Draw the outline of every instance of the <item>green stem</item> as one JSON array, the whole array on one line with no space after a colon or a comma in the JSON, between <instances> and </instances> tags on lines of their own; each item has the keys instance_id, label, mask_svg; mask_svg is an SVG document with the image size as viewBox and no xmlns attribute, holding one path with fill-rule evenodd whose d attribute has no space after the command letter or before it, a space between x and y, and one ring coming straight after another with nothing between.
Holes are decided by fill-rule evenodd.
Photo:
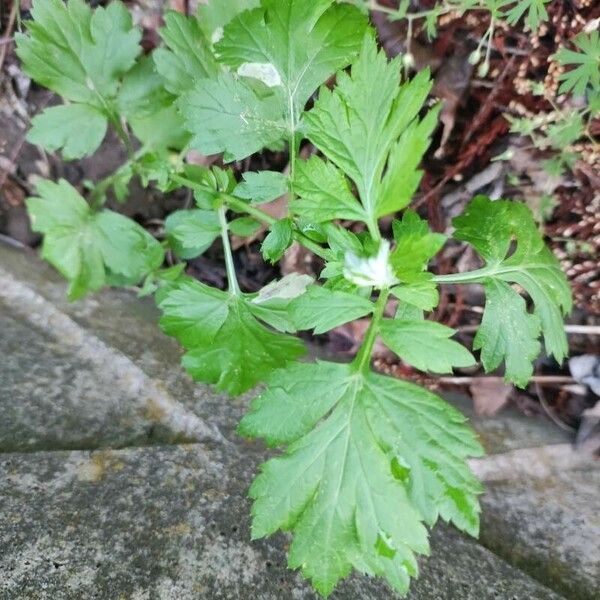
<instances>
[{"instance_id":1,"label":"green stem","mask_svg":"<svg viewBox=\"0 0 600 600\"><path fill-rule=\"evenodd\" d=\"M126 128L123 124L118 113L110 108L110 106L104 102L107 110L110 114L109 119L119 137L123 143L126 149L128 157L131 161L133 159L135 152L131 138Z\"/></svg>"},{"instance_id":2,"label":"green stem","mask_svg":"<svg viewBox=\"0 0 600 600\"><path fill-rule=\"evenodd\" d=\"M273 225L279 220L264 211L228 193L220 193L221 197L229 207L237 212L245 213L268 225ZM332 260L335 258L333 253L329 250L322 247L312 240L299 230L295 229L293 235L297 241L316 255L326 261ZM184 186L204 192L214 193L216 191L211 188L177 175L172 175L170 179Z\"/></svg>"},{"instance_id":3,"label":"green stem","mask_svg":"<svg viewBox=\"0 0 600 600\"><path fill-rule=\"evenodd\" d=\"M376 242L380 242L382 238L377 221L376 217L370 215L369 219L366 223L369 233L372 239Z\"/></svg>"},{"instance_id":4,"label":"green stem","mask_svg":"<svg viewBox=\"0 0 600 600\"><path fill-rule=\"evenodd\" d=\"M381 321L383 317L385 308L389 295L389 288L383 288L380 292L379 296L375 305L372 319L360 349L352 363L353 369L357 372L363 372L369 369L373 348L379 332Z\"/></svg>"},{"instance_id":5,"label":"green stem","mask_svg":"<svg viewBox=\"0 0 600 600\"><path fill-rule=\"evenodd\" d=\"M131 167L135 158L133 158L125 163L120 167L115 172L101 180L96 184L94 186L91 192L90 199L90 207L95 211L100 209L104 204L106 200L106 195L111 186L121 177L123 170Z\"/></svg>"},{"instance_id":6,"label":"green stem","mask_svg":"<svg viewBox=\"0 0 600 600\"><path fill-rule=\"evenodd\" d=\"M326 261L330 261L335 259L335 254L328 249L322 247L313 241L304 234L295 228L293 234L294 239L306 248L321 258Z\"/></svg>"},{"instance_id":7,"label":"green stem","mask_svg":"<svg viewBox=\"0 0 600 600\"><path fill-rule=\"evenodd\" d=\"M398 9L389 8L380 4L374 0L367 0L366 3L367 7L370 11L377 12L381 12L385 14L394 15L398 15Z\"/></svg>"},{"instance_id":8,"label":"green stem","mask_svg":"<svg viewBox=\"0 0 600 600\"><path fill-rule=\"evenodd\" d=\"M510 268L502 268L497 265L490 265L483 268L468 272L434 276L432 280L437 283L443 284L462 283L477 283L488 277L502 274L515 270Z\"/></svg>"},{"instance_id":9,"label":"green stem","mask_svg":"<svg viewBox=\"0 0 600 600\"><path fill-rule=\"evenodd\" d=\"M262 210L234 196L228 194L223 196L225 201L231 208L237 212L244 212L264 223L270 225L274 224L279 220Z\"/></svg>"},{"instance_id":10,"label":"green stem","mask_svg":"<svg viewBox=\"0 0 600 600\"><path fill-rule=\"evenodd\" d=\"M296 139L296 125L293 100L290 95L290 104L289 108L290 112L290 127L289 150L289 156L290 170L289 179L290 183L289 192L289 203L291 204L295 198L295 189L294 189L296 169L297 152Z\"/></svg>"},{"instance_id":11,"label":"green stem","mask_svg":"<svg viewBox=\"0 0 600 600\"><path fill-rule=\"evenodd\" d=\"M226 215L226 207L222 206L218 210L219 219L221 227L221 235L223 246L226 268L230 293L237 296L241 294L241 291L238 284L229 237L229 230Z\"/></svg>"}]
</instances>

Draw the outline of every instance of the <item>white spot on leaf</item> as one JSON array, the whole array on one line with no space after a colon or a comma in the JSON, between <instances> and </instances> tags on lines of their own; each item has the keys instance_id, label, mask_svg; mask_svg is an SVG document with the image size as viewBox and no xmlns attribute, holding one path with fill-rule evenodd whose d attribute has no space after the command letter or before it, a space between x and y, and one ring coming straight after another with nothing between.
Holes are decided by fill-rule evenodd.
<instances>
[{"instance_id":1,"label":"white spot on leaf","mask_svg":"<svg viewBox=\"0 0 600 600\"><path fill-rule=\"evenodd\" d=\"M274 87L281 86L282 84L281 76L275 67L270 63L243 63L238 69L238 73L240 76L249 77L260 80L269 87Z\"/></svg>"},{"instance_id":2,"label":"white spot on leaf","mask_svg":"<svg viewBox=\"0 0 600 600\"><path fill-rule=\"evenodd\" d=\"M213 32L211 37L211 41L213 44L217 44L223 37L224 33L224 31L223 27L217 27Z\"/></svg>"},{"instance_id":3,"label":"white spot on leaf","mask_svg":"<svg viewBox=\"0 0 600 600\"><path fill-rule=\"evenodd\" d=\"M301 275L297 273L291 273L280 280L272 282L262 289L257 297L252 300L253 303L258 304L274 299L289 300L296 298L305 293L307 287L313 283L313 278L307 275Z\"/></svg>"}]
</instances>

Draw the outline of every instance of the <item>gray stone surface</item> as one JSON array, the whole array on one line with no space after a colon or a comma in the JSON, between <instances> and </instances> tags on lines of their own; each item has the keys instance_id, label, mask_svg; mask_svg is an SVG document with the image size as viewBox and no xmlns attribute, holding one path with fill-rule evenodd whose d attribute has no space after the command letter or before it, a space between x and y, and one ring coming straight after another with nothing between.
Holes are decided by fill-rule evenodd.
<instances>
[{"instance_id":1,"label":"gray stone surface","mask_svg":"<svg viewBox=\"0 0 600 600\"><path fill-rule=\"evenodd\" d=\"M83 449L194 441L198 444L87 452L47 452L0 454L0 600L89 598L147 600L213 598L316 598L299 576L285 570L285 536L249 543L247 487L265 453L261 444L241 441L233 432L249 398L231 400L191 381L178 366L181 350L156 327L157 312L152 303L124 290L104 292L73 304L66 302L64 281L32 254L0 246L0 436L0 452L48 449ZM491 419L474 417L469 400L458 396L451 400L470 417L491 456L473 466L489 485L484 501L483 540L488 547L564 595L559 597L475 542L443 527L434 531L432 557L422 563L422 577L414 583L409 598L420 600L596 598L600 543L597 516L598 475L588 460L568 452L569 437L541 418L527 418L510 409ZM394 597L384 583L353 575L333 597L346 600Z\"/></svg>"},{"instance_id":2,"label":"gray stone surface","mask_svg":"<svg viewBox=\"0 0 600 600\"><path fill-rule=\"evenodd\" d=\"M453 394L446 397L469 418L471 426L476 430L487 453L496 454L524 448L530 448L556 444L571 443L575 440L573 435L560 429L544 416L540 415L527 416L512 407L507 407L500 410L498 414L491 416L482 416L475 413L471 399L464 395Z\"/></svg>"},{"instance_id":3,"label":"gray stone surface","mask_svg":"<svg viewBox=\"0 0 600 600\"><path fill-rule=\"evenodd\" d=\"M156 384L166 395L177 400L178 404L204 423L208 423L216 436L221 432L231 437L247 403L247 398L232 400L225 395L216 393L205 385L194 383L179 366L182 350L173 339L163 334L157 325L159 314L151 298L138 298L132 290L106 290L72 303L67 301L64 280L50 267L38 259L33 252L19 250L5 246L0 241L0 301L12 306L21 320L39 322L40 328L52 331L54 336L61 338L86 335L89 353L95 357L95 347L104 345L122 364L124 359L128 361L126 369L137 368L139 379L147 376L149 385ZM43 313L49 311L48 306L61 313L48 323ZM79 332L66 336L63 330L78 328ZM71 322L62 328L60 321L66 319ZM34 291L34 298L27 294L28 289ZM71 346L80 355L82 349ZM192 438L198 439L199 435L193 432ZM39 305L47 305L44 312Z\"/></svg>"},{"instance_id":4,"label":"gray stone surface","mask_svg":"<svg viewBox=\"0 0 600 600\"><path fill-rule=\"evenodd\" d=\"M156 427L157 423L139 411L140 403L109 380L109 375L98 371L93 362L79 357L59 341L14 317L9 308L0 304L0 369L2 418L0 422L0 450L5 451L63 448L91 448L101 445L116 446L145 444L168 438L168 431Z\"/></svg>"},{"instance_id":5,"label":"gray stone surface","mask_svg":"<svg viewBox=\"0 0 600 600\"><path fill-rule=\"evenodd\" d=\"M12 251L0 254L0 377L0 398L3 416L0 422L0 450L70 449L108 446L115 447L153 443L202 440L207 439L224 440L218 430L182 404L167 390L162 382L151 377L127 355L95 335L93 331L80 325L56 305L38 292L36 262L30 257L19 257L30 262L29 273L8 271L4 258L15 255ZM122 322L115 311L121 337L127 340L138 335L135 321ZM111 320L110 314L104 314L105 320ZM155 341L146 339L146 347Z\"/></svg>"},{"instance_id":6,"label":"gray stone surface","mask_svg":"<svg viewBox=\"0 0 600 600\"><path fill-rule=\"evenodd\" d=\"M487 490L483 500L483 514L481 536L482 543L508 560L570 598L576 600L589 600L600 597L600 463L596 466L564 471L559 470L542 478L521 478L486 483Z\"/></svg>"},{"instance_id":7,"label":"gray stone surface","mask_svg":"<svg viewBox=\"0 0 600 600\"><path fill-rule=\"evenodd\" d=\"M318 598L299 574L285 569L285 538L282 534L265 541L249 543L249 504L244 495L255 464L250 446L241 456L198 445L154 447L92 452L59 452L3 455L0 459L0 504L3 514L0 523L0 597L4 600L179 600L314 599ZM434 533L431 558L422 560L422 573L408 597L412 600L559 600L557 595L454 530L439 527ZM338 600L365 600L396 597L383 582L355 575L343 582L331 597Z\"/></svg>"}]
</instances>

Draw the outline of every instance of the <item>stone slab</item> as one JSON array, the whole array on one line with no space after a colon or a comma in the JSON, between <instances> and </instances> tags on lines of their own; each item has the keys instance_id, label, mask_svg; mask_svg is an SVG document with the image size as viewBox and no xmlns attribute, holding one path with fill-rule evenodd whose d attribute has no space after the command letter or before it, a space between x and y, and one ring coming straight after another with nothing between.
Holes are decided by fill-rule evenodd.
<instances>
[{"instance_id":1,"label":"stone slab","mask_svg":"<svg viewBox=\"0 0 600 600\"><path fill-rule=\"evenodd\" d=\"M158 326L159 312L151 298L138 298L134 290L118 289L105 290L72 303L66 299L66 283L50 266L40 261L34 252L9 247L0 241L0 314L3 303L11 306L18 319L31 322L46 333L62 339L77 337L84 338L79 349L71 345L73 350L81 355L81 345L86 346L90 354L95 354L95 348L102 347L109 363L109 353L121 363L123 371L135 371L133 377L139 381L146 378L145 388L156 384L162 392L177 402L180 412L187 412L187 416L208 424L209 431L198 434L199 422L192 429L192 439L198 440L203 436L220 437L221 433L231 438L235 438L235 428L244 411L248 398L243 398L233 401L224 394L215 393L209 386L193 382L180 366L182 350L175 340L162 333ZM179 428L186 417L182 413L175 428ZM54 318L46 317L54 310Z\"/></svg>"},{"instance_id":2,"label":"stone slab","mask_svg":"<svg viewBox=\"0 0 600 600\"><path fill-rule=\"evenodd\" d=\"M569 470L558 470L545 476L488 481L483 502L482 526L480 539L482 543L511 562L559 591L572 600L591 600L600 597L600 465L596 462Z\"/></svg>"},{"instance_id":3,"label":"stone slab","mask_svg":"<svg viewBox=\"0 0 600 600\"><path fill-rule=\"evenodd\" d=\"M182 441L224 440L216 427L207 424L196 414L182 405L160 382L152 378L129 357L99 338L90 330L78 324L52 302L38 293L35 279L23 281L7 270L4 261L0 260L0 404L3 416L0 422L0 451L110 447ZM38 274L37 261L33 260L30 269L33 279ZM121 329L121 337L129 338L128 329ZM0 250L0 259L6 258Z\"/></svg>"},{"instance_id":4,"label":"stone slab","mask_svg":"<svg viewBox=\"0 0 600 600\"><path fill-rule=\"evenodd\" d=\"M40 452L33 454L7 454L0 457L0 589L1 600L205 600L316 600L317 596L299 574L285 568L286 536L280 535L259 542L249 542L249 503L244 495L254 467L252 444L240 455L199 444L89 452ZM409 595L410 600L560 600L559 596L452 529L440 527L433 534L432 557L421 561L421 575ZM331 597L336 600L370 600L396 597L384 582L353 574Z\"/></svg>"},{"instance_id":5,"label":"stone slab","mask_svg":"<svg viewBox=\"0 0 600 600\"><path fill-rule=\"evenodd\" d=\"M0 328L0 350L13 360L11 391L5 406L12 406L12 416L0 424L0 451L4 434L5 450L33 450L37 448L87 448L189 440L201 440L224 453L216 462L221 465L244 459L243 468L236 464L237 487L228 490L235 504L237 520L246 522L249 506L243 499L255 468L265 455L261 443L250 444L238 439L234 430L247 405L248 397L231 400L191 381L178 365L181 352L176 343L162 334L157 326L158 312L149 299L141 300L128 290L109 290L72 304L66 302L64 281L31 253L0 246L0 314L14 331L8 336ZM557 584L558 579L539 566L544 562L544 554L536 554L536 541L523 539L522 554L536 558L531 564L513 554L509 535L500 543L492 543L497 534L488 525L494 522L501 531L504 515L501 499L510 506L512 490L508 484L494 496L506 473L522 471L516 479L540 483L555 472L556 459L565 453L554 454L548 471L530 478L524 463L535 471L536 454L519 454L520 450L542 445L554 448L570 439L544 419L524 416L509 409L492 418L480 418L472 414L470 400L457 396L450 400L468 415L479 434L494 463L479 464L491 488L484 500L484 532L486 544L510 560L530 570L542 581ZM503 573L509 573L508 580L521 581L519 571L502 571L491 554L447 529L434 532L434 564L445 564L413 586L418 598L510 598ZM488 596L476 585L472 596L460 586L462 580L473 586L469 573L478 571L477 561L485 563L489 559L500 574L496 579L497 595L491 594L492 576L486 578ZM275 554L280 565L285 564L281 541L257 546L275 577L287 577L285 570L273 571ZM52 385L58 386L65 409L53 421L64 429L48 427L43 415L60 402L44 402ZM380 598L381 588L365 579L362 586L343 598ZM572 546L556 525L553 543L580 553L588 551L585 545ZM572 567L565 580L573 581L586 556L577 556L560 571ZM46 542L52 546L68 543L57 526ZM145 495L154 493L145 488L131 491L143 507ZM530 503L529 513L520 514L520 519L531 518L536 528L536 505ZM156 494L164 493L160 479L155 479ZM245 544L249 537L247 529L236 541ZM152 531L143 533L143 520L139 520L139 535L154 535ZM114 410L109 410L111 399L121 396ZM507 528L513 527L514 519L507 510ZM76 490L78 479L73 484L73 493L85 494L85 489ZM118 514L119 505L110 504L113 516ZM31 380L31 373L40 377L38 387ZM90 515L90 520L99 531L101 524ZM146 527L154 529L155 522L147 518ZM190 485L194 487L193 470L190 466ZM571 494L580 494L574 481ZM84 540L83 523L77 533ZM167 579L173 571L164 566ZM270 597L280 597L274 587ZM31 457L33 469L39 456ZM120 520L114 516L115 527L119 527ZM55 517L58 522L60 516L57 505ZM135 559L143 566L143 556ZM565 532L571 530L567 520Z\"/></svg>"},{"instance_id":6,"label":"stone slab","mask_svg":"<svg viewBox=\"0 0 600 600\"><path fill-rule=\"evenodd\" d=\"M23 297L17 310L0 300L0 405L3 417L0 421L0 451L110 447L214 438L220 440L220 434L179 403L126 357L108 347L53 308L42 303L28 304Z\"/></svg>"},{"instance_id":7,"label":"stone slab","mask_svg":"<svg viewBox=\"0 0 600 600\"><path fill-rule=\"evenodd\" d=\"M135 445L148 443L153 436L153 423L132 410L133 402L123 391L114 387L107 393L108 382L103 374L99 374L94 364L74 354L63 344L12 315L10 309L0 303L0 404L2 412L0 423L0 450L6 451L63 448L92 448L101 445Z\"/></svg>"},{"instance_id":8,"label":"stone slab","mask_svg":"<svg viewBox=\"0 0 600 600\"><path fill-rule=\"evenodd\" d=\"M471 398L462 394L445 394L444 397L451 402L464 414L469 418L470 425L476 430L485 449L487 454L498 454L521 449L574 442L574 435L561 429L543 415L534 415L528 416L510 406L502 409L496 414L491 416L476 415Z\"/></svg>"}]
</instances>

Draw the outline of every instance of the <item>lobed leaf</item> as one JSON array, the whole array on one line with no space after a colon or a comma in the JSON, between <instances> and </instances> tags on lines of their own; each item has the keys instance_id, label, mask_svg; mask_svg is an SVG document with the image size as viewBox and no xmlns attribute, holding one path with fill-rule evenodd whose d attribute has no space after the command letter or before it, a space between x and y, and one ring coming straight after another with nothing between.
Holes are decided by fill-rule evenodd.
<instances>
[{"instance_id":1,"label":"lobed leaf","mask_svg":"<svg viewBox=\"0 0 600 600\"><path fill-rule=\"evenodd\" d=\"M299 161L296 166L296 172L294 182L294 191L300 196L292 201L290 208L296 215L305 217L319 223L339 219L358 221L367 221L366 213L352 192L345 176L335 165L317 156L313 156L305 161Z\"/></svg>"},{"instance_id":2,"label":"lobed leaf","mask_svg":"<svg viewBox=\"0 0 600 600\"><path fill-rule=\"evenodd\" d=\"M525 300L504 281L490 278L485 281L486 303L482 323L475 337L473 345L475 350L481 349L481 360L487 372L494 371L504 360L506 367L506 377L519 386L525 387L533 373L532 361L539 355L541 347L538 340L540 333L540 321L537 315L528 313Z\"/></svg>"},{"instance_id":3,"label":"lobed leaf","mask_svg":"<svg viewBox=\"0 0 600 600\"><path fill-rule=\"evenodd\" d=\"M259 204L271 202L287 193L288 189L288 178L281 173L272 171L261 171L257 172L247 172L243 174L244 181L238 184L234 191L234 195L249 200L255 204Z\"/></svg>"},{"instance_id":4,"label":"lobed leaf","mask_svg":"<svg viewBox=\"0 0 600 600\"><path fill-rule=\"evenodd\" d=\"M306 292L293 301L289 307L290 317L298 330L314 329L313 333L317 335L372 313L373 305L370 300L357 295L335 290L331 290L321 286L313 285L308 288Z\"/></svg>"},{"instance_id":5,"label":"lobed leaf","mask_svg":"<svg viewBox=\"0 0 600 600\"><path fill-rule=\"evenodd\" d=\"M436 284L429 277L424 279L415 281L409 284L393 287L390 292L402 302L410 304L427 311L433 310L439 304L439 293Z\"/></svg>"},{"instance_id":6,"label":"lobed leaf","mask_svg":"<svg viewBox=\"0 0 600 600\"><path fill-rule=\"evenodd\" d=\"M392 151L402 134L418 115L431 87L430 75L424 70L410 82L400 85L401 66L398 59L388 62L384 52L379 52L375 40L370 36L366 36L358 60L353 63L350 75L344 72L338 73L336 86L333 91L323 87L315 106L306 116L308 139L355 183L364 209L370 220L374 220L396 205L396 200L381 195L382 177ZM395 151L389 164L389 177L385 185L390 194L397 190L401 178L408 178L411 182L406 189L414 185L415 178L412 160L403 165ZM430 121L419 130L425 136ZM404 199L400 197L400 204L405 203Z\"/></svg>"},{"instance_id":7,"label":"lobed leaf","mask_svg":"<svg viewBox=\"0 0 600 600\"><path fill-rule=\"evenodd\" d=\"M498 364L502 358L506 360L506 378L520 385L525 385L524 373L531 371L517 365L513 352L520 350L524 353L523 359L531 360L538 329L534 321L523 316L523 305L510 295L506 287L493 283L499 281L518 284L528 293L534 304L534 312L539 320L547 351L560 362L569 351L562 318L571 310L572 302L570 288L557 260L544 243L531 212L524 204L506 201L492 201L485 197L479 196L470 202L463 215L453 220L456 230L454 237L472 244L484 258L486 266L470 275L469 280L486 284L486 291L493 293L491 307L486 302L486 311L493 311L486 317L484 312L485 328L479 339L486 365ZM506 334L499 331L507 325L505 320L494 320L491 315L497 314L499 309L496 303L500 297L507 303L506 308L517 319L522 328L515 340L519 345L516 351L507 344L497 344ZM485 348L489 339L496 345L493 350ZM515 326L509 325L509 332Z\"/></svg>"},{"instance_id":8,"label":"lobed leaf","mask_svg":"<svg viewBox=\"0 0 600 600\"><path fill-rule=\"evenodd\" d=\"M32 126L27 135L27 139L30 143L42 146L48 151L52 152L61 149L64 160L71 160L85 157L94 153L100 145L106 134L108 124L106 116L95 107L85 104L74 104L53 107L47 109L32 119Z\"/></svg>"},{"instance_id":9,"label":"lobed leaf","mask_svg":"<svg viewBox=\"0 0 600 600\"><path fill-rule=\"evenodd\" d=\"M377 216L383 216L397 212L408 206L419 186L423 173L418 167L424 155L431 143L431 138L438 124L439 107L428 112L424 119L413 121L402 134L399 139L391 148L386 172L382 181L377 204Z\"/></svg>"},{"instance_id":10,"label":"lobed leaf","mask_svg":"<svg viewBox=\"0 0 600 600\"><path fill-rule=\"evenodd\" d=\"M423 272L431 258L435 256L446 242L446 235L430 232L427 221L421 219L415 211L407 210L404 214L402 220L394 220L393 225L393 232L396 246L390 256L390 261L398 278L403 282L410 283L422 280L424 276Z\"/></svg>"},{"instance_id":11,"label":"lobed leaf","mask_svg":"<svg viewBox=\"0 0 600 600\"><path fill-rule=\"evenodd\" d=\"M154 62L150 56L145 56L126 74L118 93L116 101L119 113L125 117L135 135L142 143L147 150L159 151L173 148L179 150L183 148L189 140L189 135L184 128L182 116L177 112L174 102L176 97L165 89L162 77L155 71Z\"/></svg>"},{"instance_id":12,"label":"lobed leaf","mask_svg":"<svg viewBox=\"0 0 600 600\"><path fill-rule=\"evenodd\" d=\"M277 529L290 530L294 535L289 554L289 567L300 568L322 595L329 595L339 580L355 569L366 574L383 576L400 593L407 592L410 577L417 574L416 553L428 553L427 532L423 524L433 525L439 516L474 535L478 532L478 498L481 488L466 464L466 457L481 455L482 449L458 412L429 392L411 384L372 373L364 374L353 372L351 365L326 363L296 364L271 375L266 391L253 401L251 411L240 423L241 435L266 438L271 445L288 444L284 454L265 463L251 487L250 494L254 500L252 534L255 539L274 533Z\"/></svg>"},{"instance_id":13,"label":"lobed leaf","mask_svg":"<svg viewBox=\"0 0 600 600\"><path fill-rule=\"evenodd\" d=\"M548 19L548 14L545 6L551 0L501 0L500 7L513 6L502 15L506 17L508 23L514 25L523 17L525 17L525 21L530 29L534 31L538 28L540 24Z\"/></svg>"},{"instance_id":14,"label":"lobed leaf","mask_svg":"<svg viewBox=\"0 0 600 600\"><path fill-rule=\"evenodd\" d=\"M356 8L346 4L338 4L331 0L262 0L260 8L241 13L226 26L223 37L216 45L220 60L242 74L257 73L259 79L275 88L280 88L281 109L294 131L299 121L299 116L310 97L318 87L339 69L346 67L357 55L367 27L367 20ZM264 72L269 73L269 79L265 80ZM251 70L253 66L267 68Z\"/></svg>"},{"instance_id":15,"label":"lobed leaf","mask_svg":"<svg viewBox=\"0 0 600 600\"><path fill-rule=\"evenodd\" d=\"M154 50L153 57L157 72L163 78L166 88L174 94L179 95L193 88L196 80L216 77L220 71L220 67L213 54L211 46L197 19L193 17L188 17L176 11L169 11L164 15L165 25L159 32L165 46Z\"/></svg>"},{"instance_id":16,"label":"lobed leaf","mask_svg":"<svg viewBox=\"0 0 600 600\"><path fill-rule=\"evenodd\" d=\"M61 180L57 183L45 180L36 185L39 196L26 200L33 230L44 234L42 256L56 268L69 282L69 298L74 301L91 291L96 291L106 285L132 285L138 283L151 272L159 268L164 260L164 252L159 243L135 222L121 215L108 210L93 212L85 201L67 181Z\"/></svg>"},{"instance_id":17,"label":"lobed leaf","mask_svg":"<svg viewBox=\"0 0 600 600\"><path fill-rule=\"evenodd\" d=\"M256 8L260 5L260 0L210 0L207 2L199 5L197 13L198 21L207 38L215 43L223 36L223 28L235 17L244 11Z\"/></svg>"},{"instance_id":18,"label":"lobed leaf","mask_svg":"<svg viewBox=\"0 0 600 600\"><path fill-rule=\"evenodd\" d=\"M235 235L241 237L250 237L255 235L263 228L262 223L251 217L240 217L229 222L229 230Z\"/></svg>"},{"instance_id":19,"label":"lobed leaf","mask_svg":"<svg viewBox=\"0 0 600 600\"><path fill-rule=\"evenodd\" d=\"M117 91L119 80L133 65L141 50L140 44L141 32L133 26L131 15L122 2L116 0L105 8L100 7L92 11L83 0L69 0L66 4L59 0L34 0L31 12L33 20L28 22L28 34L17 34L17 53L22 62L24 71L34 80L68 100L84 103L104 110L104 97L114 97Z\"/></svg>"},{"instance_id":20,"label":"lobed leaf","mask_svg":"<svg viewBox=\"0 0 600 600\"><path fill-rule=\"evenodd\" d=\"M165 230L171 247L180 258L189 259L199 256L207 250L220 235L221 231L218 216L214 211L197 209L174 211L165 221Z\"/></svg>"},{"instance_id":21,"label":"lobed leaf","mask_svg":"<svg viewBox=\"0 0 600 600\"><path fill-rule=\"evenodd\" d=\"M574 43L578 51L562 48L556 55L556 59L564 66L573 66L574 68L560 75L559 79L563 81L558 92L563 93L571 91L577 96L584 96L588 87L596 92L600 91L600 34L597 30L587 34L581 33L575 38Z\"/></svg>"},{"instance_id":22,"label":"lobed leaf","mask_svg":"<svg viewBox=\"0 0 600 600\"><path fill-rule=\"evenodd\" d=\"M51 151L62 149L65 160L87 156L96 150L105 136L108 120L116 120L114 102L122 77L133 67L140 52L141 32L134 26L129 12L122 2L116 0L104 8L100 7L93 10L82 0L34 0L31 12L33 19L27 22L27 34L16 33L17 54L21 60L23 70L35 81L73 103L48 109L34 119L29 139Z\"/></svg>"},{"instance_id":23,"label":"lobed leaf","mask_svg":"<svg viewBox=\"0 0 600 600\"><path fill-rule=\"evenodd\" d=\"M180 101L179 106L186 119L188 129L194 134L193 146L205 154L224 152L227 161L238 160L292 136L299 130L302 111L311 94L338 69L347 66L357 54L368 22L355 7L329 0L263 0L259 8L242 12L227 24L222 37L215 47L219 60L237 71L222 73L215 81L199 76L192 90Z\"/></svg>"},{"instance_id":24,"label":"lobed leaf","mask_svg":"<svg viewBox=\"0 0 600 600\"><path fill-rule=\"evenodd\" d=\"M279 140L285 134L285 123L280 103L274 94L267 92L260 95L248 84L230 73L223 73L213 80L199 79L192 90L182 95L177 104L185 120L187 129L193 134L191 145L203 153L209 155L224 152L226 162L242 159Z\"/></svg>"},{"instance_id":25,"label":"lobed leaf","mask_svg":"<svg viewBox=\"0 0 600 600\"><path fill-rule=\"evenodd\" d=\"M285 218L276 222L270 226L269 232L265 238L261 246L261 252L265 260L274 264L281 259L285 252L291 245L293 241L293 228L291 219Z\"/></svg>"},{"instance_id":26,"label":"lobed leaf","mask_svg":"<svg viewBox=\"0 0 600 600\"><path fill-rule=\"evenodd\" d=\"M450 339L457 331L432 321L422 320L401 320L397 318L393 320L387 319L382 320L380 333L384 343L404 361L422 371L430 371L436 373L450 373L454 367L465 367L474 366L476 362L470 352L459 343Z\"/></svg>"},{"instance_id":27,"label":"lobed leaf","mask_svg":"<svg viewBox=\"0 0 600 600\"><path fill-rule=\"evenodd\" d=\"M218 389L233 395L241 394L263 381L274 370L284 366L304 354L304 345L296 338L275 333L265 328L253 315L250 303L247 299L214 289L195 281L181 283L168 291L159 299L159 306L163 313L160 323L166 333L177 338L187 350L181 363L195 380L213 384Z\"/></svg>"}]
</instances>

